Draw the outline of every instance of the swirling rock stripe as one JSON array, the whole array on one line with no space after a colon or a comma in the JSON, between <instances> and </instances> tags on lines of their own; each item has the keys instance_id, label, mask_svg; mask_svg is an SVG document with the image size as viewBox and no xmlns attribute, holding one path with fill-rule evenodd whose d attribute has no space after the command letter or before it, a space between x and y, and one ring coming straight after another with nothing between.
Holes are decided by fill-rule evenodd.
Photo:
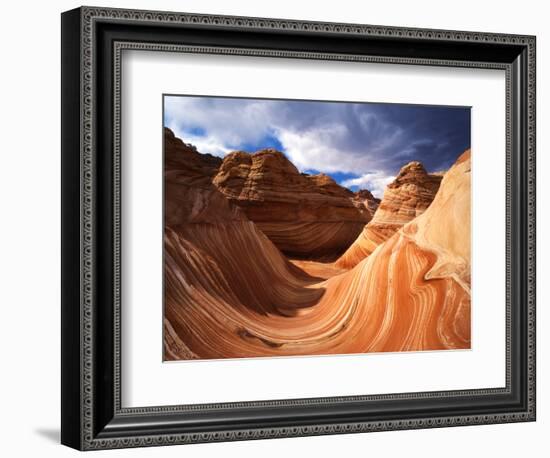
<instances>
[{"instance_id":1,"label":"swirling rock stripe","mask_svg":"<svg viewBox=\"0 0 550 458\"><path fill-rule=\"evenodd\" d=\"M287 257L303 259L313 259L319 261L335 261L357 238L361 233L365 225L361 222L345 221L335 222L259 222L255 224Z\"/></svg>"}]
</instances>

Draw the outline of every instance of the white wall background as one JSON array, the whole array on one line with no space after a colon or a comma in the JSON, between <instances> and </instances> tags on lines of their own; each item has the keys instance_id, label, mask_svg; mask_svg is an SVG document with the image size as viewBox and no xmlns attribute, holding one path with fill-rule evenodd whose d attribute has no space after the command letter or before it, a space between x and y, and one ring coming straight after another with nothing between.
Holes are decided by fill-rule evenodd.
<instances>
[{"instance_id":1,"label":"white wall background","mask_svg":"<svg viewBox=\"0 0 550 458\"><path fill-rule=\"evenodd\" d=\"M59 445L60 293L60 12L80 5L75 1L64 0L55 2L11 2L2 6L0 93L0 319L0 429L1 433L0 452L3 456L73 456L77 453ZM550 268L548 260L550 221L547 210L550 198L550 182L543 173L550 168L548 131L543 128L550 122L550 95L545 80L550 80L550 30L547 25L544 3L535 0L482 2L469 0L451 3L432 1L357 2L352 0L333 2L282 0L266 2L239 0L128 0L98 1L94 4L106 6L315 20L527 34L536 34L538 39L538 222L538 419L537 423L484 426L233 443L213 444L102 452L109 456L174 456L184 454L191 457L238 456L333 456L347 453L375 456L430 456L461 457L488 454L505 458L524 455L543 456L550 424L549 369L550 337L550 315L546 306L550 298L548 283Z\"/></svg>"}]
</instances>

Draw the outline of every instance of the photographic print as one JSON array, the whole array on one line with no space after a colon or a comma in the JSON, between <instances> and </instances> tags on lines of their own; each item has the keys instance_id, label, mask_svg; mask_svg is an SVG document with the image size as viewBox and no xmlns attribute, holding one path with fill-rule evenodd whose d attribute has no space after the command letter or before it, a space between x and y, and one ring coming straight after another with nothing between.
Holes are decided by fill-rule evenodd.
<instances>
[{"instance_id":1,"label":"photographic print","mask_svg":"<svg viewBox=\"0 0 550 458\"><path fill-rule=\"evenodd\" d=\"M471 332L470 262L471 242L471 133L470 107L173 95L163 95L164 195L164 286L163 357L165 361L469 349Z\"/></svg>"}]
</instances>

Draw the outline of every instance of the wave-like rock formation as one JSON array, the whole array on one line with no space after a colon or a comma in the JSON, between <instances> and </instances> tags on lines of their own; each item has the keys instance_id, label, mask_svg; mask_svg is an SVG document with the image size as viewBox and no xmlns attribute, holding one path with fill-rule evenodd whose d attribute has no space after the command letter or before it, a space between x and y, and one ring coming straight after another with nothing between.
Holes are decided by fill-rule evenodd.
<instances>
[{"instance_id":1,"label":"wave-like rock formation","mask_svg":"<svg viewBox=\"0 0 550 458\"><path fill-rule=\"evenodd\" d=\"M405 225L352 269L325 279L309 274L288 262L273 243L250 221L208 224L195 222L166 232L166 260L165 359L174 359L304 355L470 348L470 159L467 151L446 174L432 204L424 213Z\"/></svg>"},{"instance_id":2,"label":"wave-like rock formation","mask_svg":"<svg viewBox=\"0 0 550 458\"><path fill-rule=\"evenodd\" d=\"M302 173L280 152L274 149L265 149L252 154L236 151L225 157L213 182L232 204L242 209L249 219L254 222L279 249L287 256L304 259L334 259L344 252L357 237L367 222L371 220L378 203L370 193L357 194L339 185L330 177L324 174L310 175Z\"/></svg>"},{"instance_id":3,"label":"wave-like rock formation","mask_svg":"<svg viewBox=\"0 0 550 458\"><path fill-rule=\"evenodd\" d=\"M386 187L383 198L372 219L364 228L355 241L337 261L337 266L343 268L351 268L370 255L380 244L388 239L399 230L402 226L423 213L432 202L439 188L442 177L440 174L428 174L422 164L414 160L403 167L394 181Z\"/></svg>"}]
</instances>

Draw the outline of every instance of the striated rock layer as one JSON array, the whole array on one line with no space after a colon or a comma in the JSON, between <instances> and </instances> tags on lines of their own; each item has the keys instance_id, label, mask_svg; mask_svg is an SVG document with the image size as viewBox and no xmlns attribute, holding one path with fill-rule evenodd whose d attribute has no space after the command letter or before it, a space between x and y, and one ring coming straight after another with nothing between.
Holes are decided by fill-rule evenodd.
<instances>
[{"instance_id":1,"label":"striated rock layer","mask_svg":"<svg viewBox=\"0 0 550 458\"><path fill-rule=\"evenodd\" d=\"M164 190L165 212L165 226L174 228L189 223L231 221L242 221L247 219L240 209L230 204L223 194L211 183L222 162L221 159L207 154L201 154L191 145L186 144L174 135L170 129L164 128Z\"/></svg>"},{"instance_id":2,"label":"striated rock layer","mask_svg":"<svg viewBox=\"0 0 550 458\"><path fill-rule=\"evenodd\" d=\"M165 359L175 359L302 355L470 348L470 159L468 150L446 174L432 204L423 214L406 224L350 270L326 279L307 274L284 258L276 247L249 221L232 221L228 223L196 223L166 231Z\"/></svg>"},{"instance_id":3,"label":"striated rock layer","mask_svg":"<svg viewBox=\"0 0 550 458\"><path fill-rule=\"evenodd\" d=\"M371 220L378 203L376 199L368 192L359 195L339 185L330 177L324 174L312 175L300 173L292 163L280 152L273 149L265 149L252 154L241 152L233 152L225 157L213 182L216 187L233 204L241 209L286 256L305 259L334 259L344 252L357 237L367 222Z\"/></svg>"},{"instance_id":4,"label":"striated rock layer","mask_svg":"<svg viewBox=\"0 0 550 458\"><path fill-rule=\"evenodd\" d=\"M343 268L352 268L372 253L376 247L396 233L402 226L423 213L431 203L439 188L442 176L438 174L428 174L420 162L414 161L404 166L394 181L387 186L382 200L376 211L372 220L368 223L355 241L337 261L336 266Z\"/></svg>"}]
</instances>

